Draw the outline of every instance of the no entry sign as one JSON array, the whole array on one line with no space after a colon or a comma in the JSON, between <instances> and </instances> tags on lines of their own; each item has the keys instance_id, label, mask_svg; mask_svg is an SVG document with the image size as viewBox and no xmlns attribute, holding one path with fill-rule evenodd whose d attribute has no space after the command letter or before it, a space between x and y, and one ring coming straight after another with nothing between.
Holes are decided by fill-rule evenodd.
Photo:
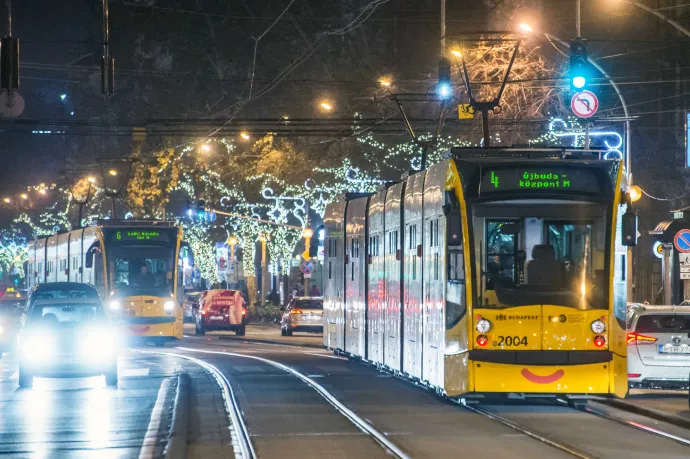
<instances>
[{"instance_id":1,"label":"no entry sign","mask_svg":"<svg viewBox=\"0 0 690 459\"><path fill-rule=\"evenodd\" d=\"M592 116L598 111L598 100L595 94L590 91L584 90L586 91L581 91L574 94L571 100L571 109L576 116L583 118L587 118Z\"/></svg>"}]
</instances>

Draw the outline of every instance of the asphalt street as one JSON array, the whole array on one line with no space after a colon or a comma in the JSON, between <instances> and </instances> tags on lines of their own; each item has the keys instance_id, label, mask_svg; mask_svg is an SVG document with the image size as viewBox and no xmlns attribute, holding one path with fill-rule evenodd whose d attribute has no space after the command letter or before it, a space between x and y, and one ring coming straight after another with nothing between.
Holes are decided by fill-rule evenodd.
<instances>
[{"instance_id":1,"label":"asphalt street","mask_svg":"<svg viewBox=\"0 0 690 459\"><path fill-rule=\"evenodd\" d=\"M507 403L478 405L490 415L478 413L436 395L432 391L388 374L366 363L337 356L320 347L321 337L306 333L282 338L277 326L250 326L244 338L219 332L195 337L191 326L182 341L162 348L145 347L129 350L120 357L120 387L106 388L102 377L75 379L37 379L33 389L18 390L16 364L11 353L0 360L0 454L10 457L109 457L144 458L163 457L173 437L178 375L185 373L191 378L190 403L186 411L177 415L185 417L186 458L239 458L245 425L248 442L259 458L401 457L430 458L448 457L547 458L574 457L558 447L568 447L586 457L609 458L689 457L690 431L681 426L615 408L595 405L616 420L558 405ZM635 394L628 402L648 405L678 416L686 416L687 400L678 394L651 394ZM235 397L228 397L220 378L227 382ZM640 430L641 425L667 434Z\"/></svg>"}]
</instances>

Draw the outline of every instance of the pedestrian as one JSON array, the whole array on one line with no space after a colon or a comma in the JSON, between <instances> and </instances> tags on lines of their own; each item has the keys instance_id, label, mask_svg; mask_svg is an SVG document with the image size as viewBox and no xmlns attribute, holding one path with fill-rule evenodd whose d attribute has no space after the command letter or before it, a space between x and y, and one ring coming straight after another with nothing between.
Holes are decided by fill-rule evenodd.
<instances>
[{"instance_id":1,"label":"pedestrian","mask_svg":"<svg viewBox=\"0 0 690 459\"><path fill-rule=\"evenodd\" d=\"M316 285L313 285L311 290L310 292L310 296L313 297L317 297L321 296L321 292L319 290Z\"/></svg>"},{"instance_id":2,"label":"pedestrian","mask_svg":"<svg viewBox=\"0 0 690 459\"><path fill-rule=\"evenodd\" d=\"M280 301L280 296L275 289L272 289L268 296L268 301L276 305L279 305Z\"/></svg>"}]
</instances>

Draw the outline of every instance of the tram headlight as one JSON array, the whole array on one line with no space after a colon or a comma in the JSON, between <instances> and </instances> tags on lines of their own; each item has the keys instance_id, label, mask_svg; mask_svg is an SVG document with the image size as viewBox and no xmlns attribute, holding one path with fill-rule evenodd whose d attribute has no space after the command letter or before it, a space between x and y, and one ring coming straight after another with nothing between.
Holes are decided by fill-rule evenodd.
<instances>
[{"instance_id":1,"label":"tram headlight","mask_svg":"<svg viewBox=\"0 0 690 459\"><path fill-rule=\"evenodd\" d=\"M164 308L167 313L171 313L173 311L175 304L175 302L171 300L167 300L164 304Z\"/></svg>"},{"instance_id":2,"label":"tram headlight","mask_svg":"<svg viewBox=\"0 0 690 459\"><path fill-rule=\"evenodd\" d=\"M591 330L596 334L600 334L605 332L606 330L606 326L604 322L598 319L591 323Z\"/></svg>"},{"instance_id":3,"label":"tram headlight","mask_svg":"<svg viewBox=\"0 0 690 459\"><path fill-rule=\"evenodd\" d=\"M489 320L485 319L481 319L477 322L476 326L476 330L480 333L484 334L488 332L491 328L491 323Z\"/></svg>"},{"instance_id":4,"label":"tram headlight","mask_svg":"<svg viewBox=\"0 0 690 459\"><path fill-rule=\"evenodd\" d=\"M120 301L116 300L112 300L109 302L109 306L111 310L118 310L121 308L121 304Z\"/></svg>"}]
</instances>

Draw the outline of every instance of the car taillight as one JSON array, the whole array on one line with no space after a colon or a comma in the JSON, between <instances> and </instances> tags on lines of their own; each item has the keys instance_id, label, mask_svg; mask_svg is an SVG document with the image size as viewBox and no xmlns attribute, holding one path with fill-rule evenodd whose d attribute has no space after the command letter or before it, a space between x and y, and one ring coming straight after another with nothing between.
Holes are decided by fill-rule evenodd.
<instances>
[{"instance_id":1,"label":"car taillight","mask_svg":"<svg viewBox=\"0 0 690 459\"><path fill-rule=\"evenodd\" d=\"M595 345L595 346L600 347L604 346L606 343L606 338L603 336L596 336L593 341Z\"/></svg>"},{"instance_id":2,"label":"car taillight","mask_svg":"<svg viewBox=\"0 0 690 459\"><path fill-rule=\"evenodd\" d=\"M628 378L637 378L641 376L641 374L634 374L628 373Z\"/></svg>"},{"instance_id":3,"label":"car taillight","mask_svg":"<svg viewBox=\"0 0 690 459\"><path fill-rule=\"evenodd\" d=\"M652 344L656 342L657 338L652 337L639 334L635 332L629 332L627 335L627 344L629 345L638 344L636 345Z\"/></svg>"},{"instance_id":4,"label":"car taillight","mask_svg":"<svg viewBox=\"0 0 690 459\"><path fill-rule=\"evenodd\" d=\"M488 341L487 337L484 335L479 335L476 340L476 341L479 346L483 347L487 345Z\"/></svg>"},{"instance_id":5,"label":"car taillight","mask_svg":"<svg viewBox=\"0 0 690 459\"><path fill-rule=\"evenodd\" d=\"M291 309L291 314L302 314L302 311L298 309L293 309L292 311Z\"/></svg>"},{"instance_id":6,"label":"car taillight","mask_svg":"<svg viewBox=\"0 0 690 459\"><path fill-rule=\"evenodd\" d=\"M205 310L201 310L201 314L204 315L206 314L206 311Z\"/></svg>"}]
</instances>

